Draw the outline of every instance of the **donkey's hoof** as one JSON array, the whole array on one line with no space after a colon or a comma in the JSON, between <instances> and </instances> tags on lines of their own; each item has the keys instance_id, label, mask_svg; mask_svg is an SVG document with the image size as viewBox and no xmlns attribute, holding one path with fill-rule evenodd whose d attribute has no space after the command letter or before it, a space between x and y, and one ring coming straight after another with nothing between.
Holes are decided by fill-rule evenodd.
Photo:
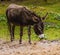
<instances>
[{"instance_id":1,"label":"donkey's hoof","mask_svg":"<svg viewBox=\"0 0 60 55\"><path fill-rule=\"evenodd\" d=\"M12 43L14 40L11 40Z\"/></svg>"},{"instance_id":2,"label":"donkey's hoof","mask_svg":"<svg viewBox=\"0 0 60 55\"><path fill-rule=\"evenodd\" d=\"M19 44L22 44L22 42L19 42Z\"/></svg>"},{"instance_id":3,"label":"donkey's hoof","mask_svg":"<svg viewBox=\"0 0 60 55\"><path fill-rule=\"evenodd\" d=\"M30 41L29 44L32 44Z\"/></svg>"},{"instance_id":4,"label":"donkey's hoof","mask_svg":"<svg viewBox=\"0 0 60 55\"><path fill-rule=\"evenodd\" d=\"M19 42L19 44L22 44L22 42Z\"/></svg>"}]
</instances>

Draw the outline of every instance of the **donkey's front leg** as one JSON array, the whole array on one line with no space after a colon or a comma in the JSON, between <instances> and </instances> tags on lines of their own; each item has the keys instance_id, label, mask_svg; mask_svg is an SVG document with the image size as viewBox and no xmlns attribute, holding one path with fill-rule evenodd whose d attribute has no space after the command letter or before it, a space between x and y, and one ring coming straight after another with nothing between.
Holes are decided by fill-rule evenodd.
<instances>
[{"instance_id":1,"label":"donkey's front leg","mask_svg":"<svg viewBox=\"0 0 60 55\"><path fill-rule=\"evenodd\" d=\"M28 28L28 34L29 42L31 45L31 36L30 38L31 34L31 25L29 25Z\"/></svg>"},{"instance_id":2,"label":"donkey's front leg","mask_svg":"<svg viewBox=\"0 0 60 55\"><path fill-rule=\"evenodd\" d=\"M19 42L21 45L23 33L23 26L20 26L20 38Z\"/></svg>"}]
</instances>

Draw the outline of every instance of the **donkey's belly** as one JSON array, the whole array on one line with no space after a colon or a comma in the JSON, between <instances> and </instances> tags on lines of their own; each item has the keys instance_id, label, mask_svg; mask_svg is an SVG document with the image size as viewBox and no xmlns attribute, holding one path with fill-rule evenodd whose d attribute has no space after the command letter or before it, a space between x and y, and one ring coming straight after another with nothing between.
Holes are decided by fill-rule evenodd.
<instances>
[{"instance_id":1,"label":"donkey's belly","mask_svg":"<svg viewBox=\"0 0 60 55\"><path fill-rule=\"evenodd\" d=\"M10 20L10 24L11 23L15 25L24 25L25 26L30 25L34 25L35 23L31 21L26 20L14 19L13 18Z\"/></svg>"},{"instance_id":2,"label":"donkey's belly","mask_svg":"<svg viewBox=\"0 0 60 55\"><path fill-rule=\"evenodd\" d=\"M10 22L11 24L19 26L21 25L22 26L34 25L34 23L26 22L18 22L12 21L14 22Z\"/></svg>"}]
</instances>

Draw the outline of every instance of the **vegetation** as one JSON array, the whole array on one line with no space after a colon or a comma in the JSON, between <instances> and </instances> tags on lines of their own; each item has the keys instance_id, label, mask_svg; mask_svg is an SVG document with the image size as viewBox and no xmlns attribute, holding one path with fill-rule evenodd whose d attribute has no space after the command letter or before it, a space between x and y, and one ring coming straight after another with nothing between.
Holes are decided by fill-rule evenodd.
<instances>
[{"instance_id":1,"label":"vegetation","mask_svg":"<svg viewBox=\"0 0 60 55\"><path fill-rule=\"evenodd\" d=\"M36 14L42 17L43 16L48 12L48 16L47 17L45 21L44 19L45 29L44 30L45 36L47 39L48 40L55 40L60 39L60 32L59 34L60 30L60 3L59 2L55 2L55 0L54 1L52 0L54 2L52 3L51 1L47 0L47 3L42 1L43 0L39 1L41 0L36 1L38 0L31 0L33 1L30 0L29 1L15 2L13 2L20 5L27 6L29 9L30 7L30 10L34 11ZM10 37L7 25L7 22L5 13L7 6L12 2L3 2L5 3L1 3L0 6L0 38L5 38L3 39L9 40L9 36ZM32 40L36 40L37 41L39 39L37 35L35 35L33 28L32 26L32 35L31 36ZM15 31L15 35L16 39L19 39L19 27L14 28L17 29ZM24 38L25 40L28 38L27 31L27 27L25 27L24 32L23 40Z\"/></svg>"}]
</instances>

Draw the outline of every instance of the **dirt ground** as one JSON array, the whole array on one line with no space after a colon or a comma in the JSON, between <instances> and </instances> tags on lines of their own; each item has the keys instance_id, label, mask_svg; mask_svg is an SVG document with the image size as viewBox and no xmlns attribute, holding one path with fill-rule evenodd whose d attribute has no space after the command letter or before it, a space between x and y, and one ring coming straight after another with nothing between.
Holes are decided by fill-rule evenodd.
<instances>
[{"instance_id":1,"label":"dirt ground","mask_svg":"<svg viewBox=\"0 0 60 55\"><path fill-rule=\"evenodd\" d=\"M27 44L25 40L22 44L19 44L19 41L12 41L14 42L7 41L9 42L1 40L0 41L0 55L60 55L60 41L50 41L46 40L34 42L30 45L27 41Z\"/></svg>"}]
</instances>

